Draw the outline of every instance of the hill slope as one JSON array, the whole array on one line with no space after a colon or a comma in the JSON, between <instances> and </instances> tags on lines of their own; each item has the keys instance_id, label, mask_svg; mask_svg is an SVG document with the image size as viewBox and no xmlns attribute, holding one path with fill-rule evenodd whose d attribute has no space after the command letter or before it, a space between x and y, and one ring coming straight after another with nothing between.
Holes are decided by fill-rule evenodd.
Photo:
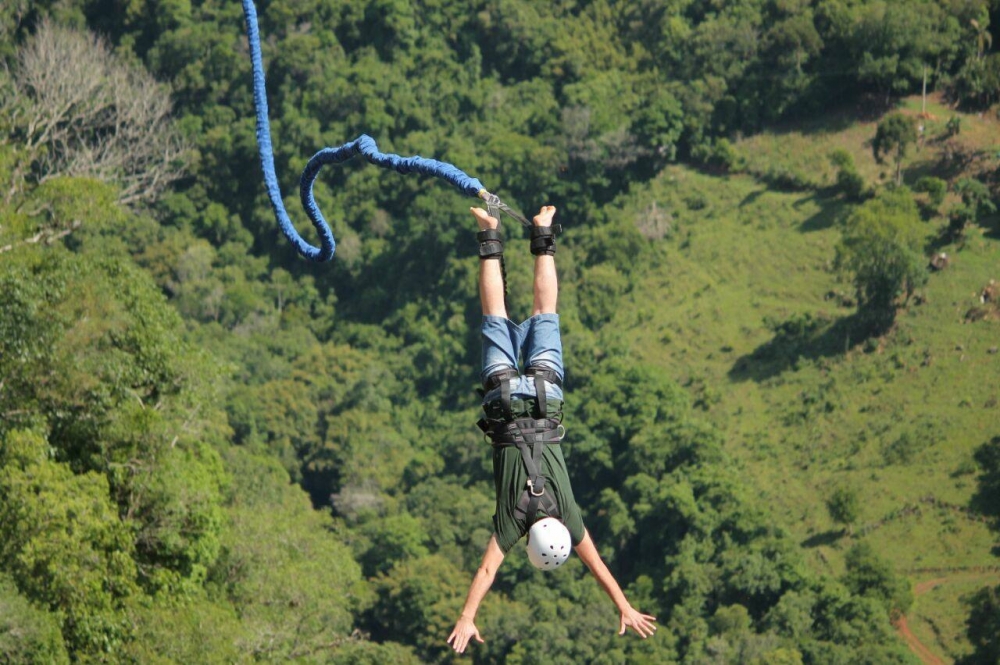
<instances>
[{"instance_id":1,"label":"hill slope","mask_svg":"<svg viewBox=\"0 0 1000 665\"><path fill-rule=\"evenodd\" d=\"M994 533L985 519L967 509L979 487L974 451L1000 433L1000 322L966 322L988 280L1000 278L1000 231L994 218L971 230L962 246L940 247L953 257L949 268L933 275L916 300L900 311L895 329L882 339L852 340L846 334L854 288L831 270L839 234L837 219L849 205L825 188L776 193L750 175L717 177L676 166L622 203L618 213L641 223L654 212L670 224L669 237L661 242L666 255L614 319L643 358L688 385L708 417L724 431L728 449L759 496L806 549L815 569L837 575L843 571L843 555L854 540L868 540L915 584L938 578L939 583L918 598L908 620L913 631L935 653L952 659L966 652L963 595L1000 579ZM756 163L814 173L815 186L833 181L826 154L839 146L849 150L871 183L879 174L865 141L874 135L874 122L830 131L793 131L759 136L736 145L752 172ZM1000 134L996 121L962 115L964 148L981 152L980 165L996 167L996 150L988 141ZM857 493L861 512L850 535L830 519L825 502L837 487ZM908 181L916 174L940 173L945 143L929 141L907 165ZM937 105L926 134L937 136L951 112ZM927 222L929 242L948 222L940 217Z\"/></svg>"}]
</instances>

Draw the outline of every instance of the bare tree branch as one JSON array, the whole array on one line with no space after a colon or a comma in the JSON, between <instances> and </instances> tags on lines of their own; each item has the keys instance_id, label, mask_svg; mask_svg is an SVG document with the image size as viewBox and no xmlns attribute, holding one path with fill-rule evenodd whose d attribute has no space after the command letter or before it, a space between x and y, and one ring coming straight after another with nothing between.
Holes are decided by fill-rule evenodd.
<instances>
[{"instance_id":1,"label":"bare tree branch","mask_svg":"<svg viewBox=\"0 0 1000 665\"><path fill-rule=\"evenodd\" d=\"M11 244L0 246L0 253L4 253L12 250L17 246L24 244L36 244L40 242L47 244L52 244L55 240L60 239L70 234L81 226L80 220L74 220L69 226L61 229L44 229L32 236Z\"/></svg>"},{"instance_id":2,"label":"bare tree branch","mask_svg":"<svg viewBox=\"0 0 1000 665\"><path fill-rule=\"evenodd\" d=\"M28 154L32 173L38 184L59 176L83 176L117 184L120 203L135 204L151 201L183 174L189 149L172 123L169 91L141 68L118 60L103 40L42 20L33 38L20 50L11 74L13 95L3 95L0 105L14 121L14 130Z\"/></svg>"}]
</instances>

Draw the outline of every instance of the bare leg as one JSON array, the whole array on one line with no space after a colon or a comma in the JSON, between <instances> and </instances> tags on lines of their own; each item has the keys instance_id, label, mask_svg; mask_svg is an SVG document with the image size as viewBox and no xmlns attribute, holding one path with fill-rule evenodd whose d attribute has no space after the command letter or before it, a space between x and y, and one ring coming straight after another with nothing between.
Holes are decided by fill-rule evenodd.
<instances>
[{"instance_id":1,"label":"bare leg","mask_svg":"<svg viewBox=\"0 0 1000 665\"><path fill-rule=\"evenodd\" d=\"M479 288L483 316L496 316L507 318L503 281L499 260L495 259L480 260L480 267ZM497 228L499 224L498 220L488 215L486 211L480 208L472 208L471 210L477 221L480 230L493 229Z\"/></svg>"},{"instance_id":2,"label":"bare leg","mask_svg":"<svg viewBox=\"0 0 1000 665\"><path fill-rule=\"evenodd\" d=\"M534 300L532 314L556 313L558 294L558 284L554 256L540 255L535 257L534 264ZM551 226L553 217L556 211L554 206L543 206L538 214L533 219L534 226Z\"/></svg>"}]
</instances>

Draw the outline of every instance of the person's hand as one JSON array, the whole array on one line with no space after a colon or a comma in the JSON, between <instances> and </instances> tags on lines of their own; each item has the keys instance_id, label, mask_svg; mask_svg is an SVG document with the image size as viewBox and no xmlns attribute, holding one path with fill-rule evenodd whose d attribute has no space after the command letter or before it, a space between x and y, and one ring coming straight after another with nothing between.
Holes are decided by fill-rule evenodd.
<instances>
[{"instance_id":1,"label":"person's hand","mask_svg":"<svg viewBox=\"0 0 1000 665\"><path fill-rule=\"evenodd\" d=\"M632 628L644 639L654 634L657 628L654 624L656 618L650 615L642 614L630 606L627 609L621 612L620 627L619 635L624 635L628 627Z\"/></svg>"},{"instance_id":2,"label":"person's hand","mask_svg":"<svg viewBox=\"0 0 1000 665\"><path fill-rule=\"evenodd\" d=\"M458 621L447 641L457 653L462 654L473 637L480 643L484 643L473 621L463 616Z\"/></svg>"},{"instance_id":3,"label":"person's hand","mask_svg":"<svg viewBox=\"0 0 1000 665\"><path fill-rule=\"evenodd\" d=\"M480 230L495 229L499 226L499 222L496 218L489 215L487 211L481 208L476 208L474 207L470 209L478 223Z\"/></svg>"},{"instance_id":4,"label":"person's hand","mask_svg":"<svg viewBox=\"0 0 1000 665\"><path fill-rule=\"evenodd\" d=\"M535 226L548 227L552 225L553 218L556 212L556 208L553 206L543 206L537 215L533 217L533 222Z\"/></svg>"}]
</instances>

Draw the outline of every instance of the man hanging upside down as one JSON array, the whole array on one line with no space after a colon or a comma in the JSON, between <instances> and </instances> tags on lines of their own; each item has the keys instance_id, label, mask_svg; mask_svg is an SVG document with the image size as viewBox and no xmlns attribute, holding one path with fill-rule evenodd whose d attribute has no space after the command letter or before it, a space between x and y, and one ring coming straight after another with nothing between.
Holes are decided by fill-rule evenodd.
<instances>
[{"instance_id":1,"label":"man hanging upside down","mask_svg":"<svg viewBox=\"0 0 1000 665\"><path fill-rule=\"evenodd\" d=\"M463 611L447 641L457 653L463 653L472 638L483 643L474 620L480 604L492 584L499 566L513 545L527 533L529 560L541 570L552 570L566 561L572 546L620 611L620 635L630 627L644 638L656 632L655 617L638 612L630 604L600 556L584 524L573 494L560 444L562 436L563 364L557 305L558 288L554 257L557 226L551 225L556 208L546 205L533 219L530 248L534 258L534 301L531 319L517 325L507 318L502 260L503 247L498 220L479 208L471 209L479 224L480 288L482 314L484 417L479 424L492 443L496 500L494 530L469 590ZM519 358L523 358L524 373L517 371Z\"/></svg>"}]
</instances>

